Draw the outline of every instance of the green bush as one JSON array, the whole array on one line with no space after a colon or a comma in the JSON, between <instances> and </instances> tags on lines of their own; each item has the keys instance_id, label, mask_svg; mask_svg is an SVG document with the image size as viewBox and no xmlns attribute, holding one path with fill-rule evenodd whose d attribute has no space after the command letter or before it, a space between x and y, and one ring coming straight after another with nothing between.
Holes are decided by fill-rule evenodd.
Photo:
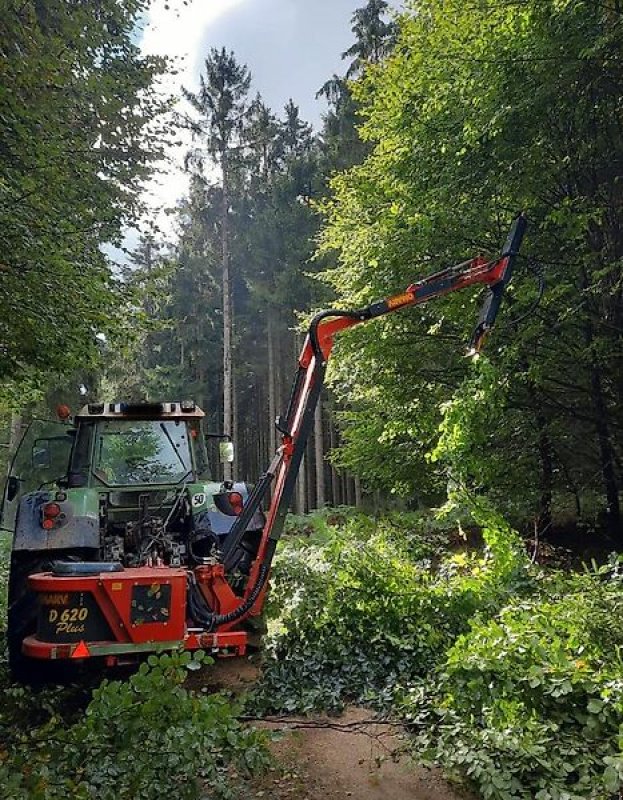
<instances>
[{"instance_id":1,"label":"green bush","mask_svg":"<svg viewBox=\"0 0 623 800\"><path fill-rule=\"evenodd\" d=\"M484 553L447 552L448 532L435 536L417 515L378 521L361 516L350 519L342 528L327 528L319 539L313 537L289 544L280 555L275 572L272 606L282 611L281 628L268 651L262 685L255 696L256 707L284 711L339 708L347 698L384 704L390 701L397 683L406 683L432 670L459 635L468 629L469 621L477 610L495 612L510 591L525 579L526 563L521 544L508 528L498 524L484 528L483 533L487 547Z\"/></svg>"},{"instance_id":2,"label":"green bush","mask_svg":"<svg viewBox=\"0 0 623 800\"><path fill-rule=\"evenodd\" d=\"M412 689L404 699L403 711L417 730L416 743L421 755L468 778L483 798L494 800L604 800L619 790L623 777L621 750L623 730L623 632L621 627L623 589L620 578L605 580L603 575L559 578L554 590L537 599L509 605L492 619L480 618L472 622L471 630L455 642L436 681Z\"/></svg>"},{"instance_id":3,"label":"green bush","mask_svg":"<svg viewBox=\"0 0 623 800\"><path fill-rule=\"evenodd\" d=\"M351 506L339 506L337 507L324 507L308 514L288 514L285 522L284 533L286 537L293 536L317 536L326 533L330 527L344 525L348 519L364 516Z\"/></svg>"},{"instance_id":4,"label":"green bush","mask_svg":"<svg viewBox=\"0 0 623 800\"><path fill-rule=\"evenodd\" d=\"M282 607L281 625L267 657L263 683L253 699L257 709L276 711L338 710L347 700L368 702L403 718L412 734L417 757L467 781L484 800L609 800L623 781L623 581L617 558L598 572L581 575L544 571L527 563L521 542L484 499L470 500L472 520L482 526L484 552L457 549L457 538L433 520L406 514L377 522L363 517L350 518L341 528L325 526L318 535L288 542L275 569L274 607Z\"/></svg>"},{"instance_id":5,"label":"green bush","mask_svg":"<svg viewBox=\"0 0 623 800\"><path fill-rule=\"evenodd\" d=\"M0 785L2 796L22 800L65 800L68 796L86 800L154 800L169 796L187 800L202 797L231 798L236 796L237 776L263 766L267 760L264 734L242 726L237 717L239 709L222 695L196 695L182 686L188 670L200 667L204 654L174 653L151 657L127 682L105 680L95 691L85 713L68 726L62 716L62 693L56 697L50 692L39 697L22 688L12 689L12 708L2 716L5 751L0 767ZM34 717L28 730L22 720L18 731L9 729L19 712L29 714L42 701L47 710L46 721Z\"/></svg>"}]
</instances>

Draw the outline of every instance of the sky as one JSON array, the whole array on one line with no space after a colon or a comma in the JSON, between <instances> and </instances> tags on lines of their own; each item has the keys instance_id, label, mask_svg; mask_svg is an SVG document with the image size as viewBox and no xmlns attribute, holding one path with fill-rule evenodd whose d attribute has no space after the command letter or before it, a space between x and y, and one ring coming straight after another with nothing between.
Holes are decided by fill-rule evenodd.
<instances>
[{"instance_id":1,"label":"sky","mask_svg":"<svg viewBox=\"0 0 623 800\"><path fill-rule=\"evenodd\" d=\"M233 49L239 61L247 65L253 77L252 93L259 91L268 105L277 113L291 97L300 108L302 117L318 128L325 105L314 97L320 86L335 73L343 74L347 65L340 56L353 42L350 19L355 9L364 5L366 0L185 0L154 0L146 19L140 45L144 53L169 56L177 60L179 75L166 77L162 83L162 91L180 97L180 86L195 91L205 57L212 47ZM171 232L171 221L160 209L174 206L187 188L187 178L182 167L183 154L191 145L189 136L185 131L182 136L185 145L170 153L168 167L148 187L146 197L151 213L165 231ZM137 235L130 231L125 245L132 247ZM398 0L389 4L399 9ZM180 110L186 104L180 99Z\"/></svg>"}]
</instances>

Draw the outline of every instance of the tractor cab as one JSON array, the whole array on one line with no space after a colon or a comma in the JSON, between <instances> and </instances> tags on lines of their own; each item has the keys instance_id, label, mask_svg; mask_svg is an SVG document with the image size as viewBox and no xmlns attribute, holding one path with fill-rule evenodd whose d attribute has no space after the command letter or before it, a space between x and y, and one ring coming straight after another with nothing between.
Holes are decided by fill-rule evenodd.
<instances>
[{"instance_id":1,"label":"tractor cab","mask_svg":"<svg viewBox=\"0 0 623 800\"><path fill-rule=\"evenodd\" d=\"M158 485L177 486L186 482L192 483L209 478L205 441L200 427L204 413L191 402L179 403L139 404L91 404L82 409L75 419L75 445L72 449L66 483L68 488L87 487L126 488L130 490Z\"/></svg>"}]
</instances>

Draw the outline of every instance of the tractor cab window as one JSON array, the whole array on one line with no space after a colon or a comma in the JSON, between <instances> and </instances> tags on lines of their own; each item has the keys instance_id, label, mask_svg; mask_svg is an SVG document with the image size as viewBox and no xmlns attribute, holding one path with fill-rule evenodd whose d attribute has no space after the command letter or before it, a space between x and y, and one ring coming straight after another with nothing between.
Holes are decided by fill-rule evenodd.
<instances>
[{"instance_id":1,"label":"tractor cab window","mask_svg":"<svg viewBox=\"0 0 623 800\"><path fill-rule=\"evenodd\" d=\"M191 440L191 444L193 451L197 479L210 479L210 474L209 463L205 439L199 421L189 422L189 429Z\"/></svg>"},{"instance_id":2,"label":"tractor cab window","mask_svg":"<svg viewBox=\"0 0 623 800\"><path fill-rule=\"evenodd\" d=\"M176 484L193 475L187 428L184 422L149 420L115 420L101 421L97 424L94 459L92 467L93 475L104 484L110 486L120 486L154 484Z\"/></svg>"}]
</instances>

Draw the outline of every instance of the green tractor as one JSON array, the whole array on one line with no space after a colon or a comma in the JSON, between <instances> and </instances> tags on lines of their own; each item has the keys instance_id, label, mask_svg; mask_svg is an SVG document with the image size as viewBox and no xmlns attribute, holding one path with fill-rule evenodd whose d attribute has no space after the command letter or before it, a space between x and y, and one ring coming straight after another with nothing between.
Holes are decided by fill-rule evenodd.
<instances>
[{"instance_id":1,"label":"green tractor","mask_svg":"<svg viewBox=\"0 0 623 800\"><path fill-rule=\"evenodd\" d=\"M14 532L10 571L7 638L11 671L16 678L30 680L49 670L38 651L29 657L27 643L35 637L57 647L87 641L116 641L105 608L78 585L64 592L63 578L83 579L104 573L129 575L132 570L143 568L148 586L161 585L152 577L218 561L223 542L247 501L249 490L247 484L215 480L208 463L206 437L220 437L223 461L233 459L233 447L225 436L205 434L202 428L204 413L192 402L165 403L93 403L84 407L71 422L34 421L28 428L15 455L5 489L2 513L2 527ZM261 536L265 516L258 508L245 528L227 579L234 595L243 591ZM59 591L38 593L30 586L29 575L50 573L59 579ZM163 617L174 616L175 608L162 609ZM54 658L57 654L50 647L43 657ZM125 654L140 652L127 646ZM114 647L108 655L118 659Z\"/></svg>"}]
</instances>

